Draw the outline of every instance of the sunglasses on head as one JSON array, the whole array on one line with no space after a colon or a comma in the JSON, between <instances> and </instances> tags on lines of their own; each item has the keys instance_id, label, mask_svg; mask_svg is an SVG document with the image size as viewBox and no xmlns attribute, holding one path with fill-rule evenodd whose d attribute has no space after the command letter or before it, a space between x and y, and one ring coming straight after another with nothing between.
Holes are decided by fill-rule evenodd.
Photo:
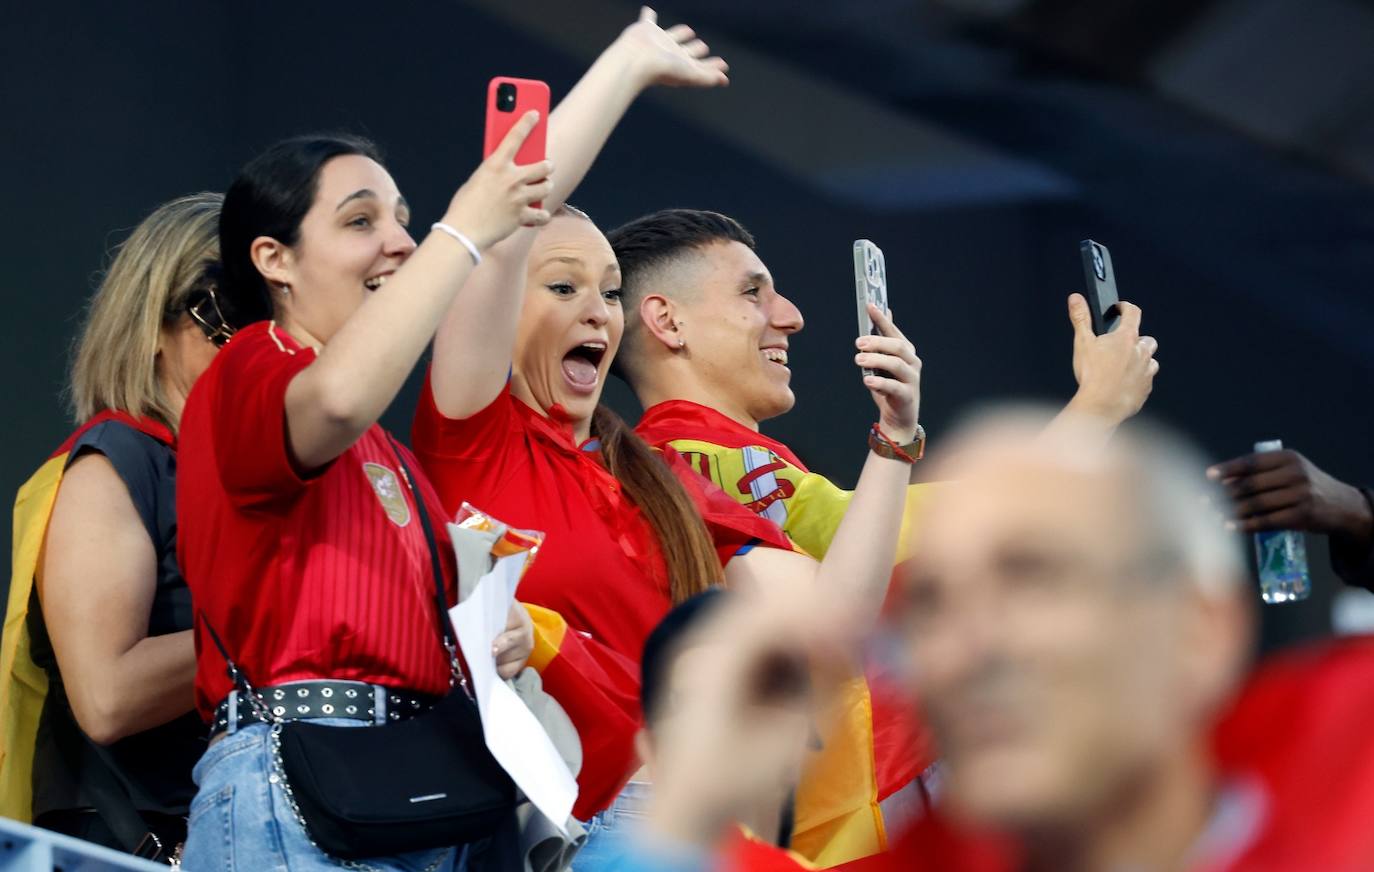
<instances>
[{"instance_id":1,"label":"sunglasses on head","mask_svg":"<svg viewBox=\"0 0 1374 872\"><path fill-rule=\"evenodd\" d=\"M209 341L217 347L223 347L235 332L235 328L229 325L220 308L214 287L212 286L198 293L188 302L185 311L201 330Z\"/></svg>"}]
</instances>

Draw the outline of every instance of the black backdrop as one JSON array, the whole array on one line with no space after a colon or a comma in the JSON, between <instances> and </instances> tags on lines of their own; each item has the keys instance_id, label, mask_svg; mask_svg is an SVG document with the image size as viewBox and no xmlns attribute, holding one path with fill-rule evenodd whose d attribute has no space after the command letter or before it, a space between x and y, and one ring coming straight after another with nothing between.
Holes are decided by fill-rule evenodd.
<instances>
[{"instance_id":1,"label":"black backdrop","mask_svg":"<svg viewBox=\"0 0 1374 872\"><path fill-rule=\"evenodd\" d=\"M1191 433L1217 458L1241 452L1258 438L1281 437L1347 480L1374 481L1369 401L1374 369L1366 325L1374 310L1362 286L1372 255L1370 189L1262 147L1130 87L1048 75L1042 70L976 93L879 94L889 108L935 122L1072 180L1056 197L951 198L906 208L835 197L662 102L634 107L574 200L606 228L656 207L693 206L724 210L750 226L781 289L799 304L809 324L791 345L797 408L768 427L816 468L847 484L858 471L871 406L853 371L850 241L866 235L886 250L894 307L925 361L922 415L935 446L952 419L974 404L1014 395L1065 401L1073 388L1063 296L1081 285L1076 242L1089 236L1111 245L1123 294L1146 307L1146 328L1160 338L1162 368L1149 409ZM0 356L9 411L0 489L10 494L71 428L60 395L71 338L109 248L159 202L194 190L223 190L239 165L276 138L317 129L345 129L376 139L423 228L478 159L484 82L495 73L544 78L564 94L585 64L482 11L458 3L262 2L192 4L153 0L136 4L8 4L0 109L5 186L0 283L7 310ZM1314 542L1311 558L1320 591L1309 604L1264 610L1270 644L1324 632L1332 581L1322 545ZM417 383L413 378L383 423L406 435ZM637 410L618 383L607 398L629 416ZM748 122L766 127L772 107L764 104ZM683 3L662 18L689 17L693 3ZM680 95L709 109L713 94ZM560 13L577 24L575 2Z\"/></svg>"}]
</instances>

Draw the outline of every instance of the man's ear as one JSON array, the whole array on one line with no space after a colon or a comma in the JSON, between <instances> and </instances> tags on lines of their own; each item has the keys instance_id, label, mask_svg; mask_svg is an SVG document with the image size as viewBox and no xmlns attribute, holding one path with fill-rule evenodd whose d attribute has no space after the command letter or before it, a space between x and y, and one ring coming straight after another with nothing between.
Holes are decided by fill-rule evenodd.
<instances>
[{"instance_id":1,"label":"man's ear","mask_svg":"<svg viewBox=\"0 0 1374 872\"><path fill-rule=\"evenodd\" d=\"M678 317L678 306L676 302L661 294L648 294L641 300L639 308L640 319L649 335L666 347L673 349L682 347L683 333Z\"/></svg>"},{"instance_id":2,"label":"man's ear","mask_svg":"<svg viewBox=\"0 0 1374 872\"><path fill-rule=\"evenodd\" d=\"M1247 589L1238 583L1234 589L1211 593L1195 592L1191 595L1192 605L1185 620L1190 637L1183 641L1191 655L1190 669L1200 711L1210 716L1227 700L1241 681L1253 656L1255 645L1253 603L1241 593Z\"/></svg>"},{"instance_id":3,"label":"man's ear","mask_svg":"<svg viewBox=\"0 0 1374 872\"><path fill-rule=\"evenodd\" d=\"M250 246L250 257L254 265L263 276L267 283L274 288L281 287L289 287L292 283L291 268L293 264L293 253L290 248L272 237L261 236L254 239Z\"/></svg>"}]
</instances>

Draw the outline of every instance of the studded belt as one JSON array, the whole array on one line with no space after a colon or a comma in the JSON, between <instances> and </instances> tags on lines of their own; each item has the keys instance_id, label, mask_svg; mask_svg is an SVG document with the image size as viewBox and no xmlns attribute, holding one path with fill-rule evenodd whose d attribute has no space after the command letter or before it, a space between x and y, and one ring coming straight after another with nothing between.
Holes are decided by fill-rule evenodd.
<instances>
[{"instance_id":1,"label":"studded belt","mask_svg":"<svg viewBox=\"0 0 1374 872\"><path fill-rule=\"evenodd\" d=\"M305 680L258 688L257 693L273 718L283 720L341 718L370 722L378 725L410 718L427 710L441 697L356 681ZM258 706L235 689L216 708L210 731L211 739L223 732L232 732L250 724L271 722L260 713Z\"/></svg>"}]
</instances>

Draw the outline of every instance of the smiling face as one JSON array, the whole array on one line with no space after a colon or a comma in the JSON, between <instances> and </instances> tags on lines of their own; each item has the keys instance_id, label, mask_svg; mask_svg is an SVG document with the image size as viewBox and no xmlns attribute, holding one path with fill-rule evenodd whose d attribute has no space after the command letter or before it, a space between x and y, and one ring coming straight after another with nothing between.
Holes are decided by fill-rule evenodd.
<instances>
[{"instance_id":1,"label":"smiling face","mask_svg":"<svg viewBox=\"0 0 1374 872\"><path fill-rule=\"evenodd\" d=\"M592 221L564 212L540 230L529 255L526 292L517 332L512 379L512 393L531 406L547 413L554 405L561 406L580 434L585 435L624 331L624 318L620 303L620 271L610 245Z\"/></svg>"},{"instance_id":2,"label":"smiling face","mask_svg":"<svg viewBox=\"0 0 1374 872\"><path fill-rule=\"evenodd\" d=\"M1118 471L1044 462L1006 448L945 472L958 478L924 514L918 558L904 587L903 628L914 686L946 764L948 796L953 808L985 824L1022 828L1089 820L1194 742L1208 692L1208 663L1222 656L1204 640L1224 634L1201 623L1209 612L1191 585L1152 567L1142 529L1147 524L1130 495L1133 483Z\"/></svg>"},{"instance_id":3,"label":"smiling face","mask_svg":"<svg viewBox=\"0 0 1374 872\"><path fill-rule=\"evenodd\" d=\"M804 327L801 313L791 301L779 293L768 270L752 249L734 240L713 242L691 255L700 260L693 292L678 301L677 311L687 359L696 381L712 399L711 405L731 417L756 423L790 411L795 401L790 385L791 372L788 366L789 337Z\"/></svg>"},{"instance_id":4,"label":"smiling face","mask_svg":"<svg viewBox=\"0 0 1374 872\"><path fill-rule=\"evenodd\" d=\"M290 290L275 296L281 318L319 342L326 343L371 294L384 286L386 279L402 265L416 246L408 232L409 208L386 169L372 159L359 155L344 155L330 159L319 171L316 197L301 222L297 243L270 255L258 266L270 283Z\"/></svg>"}]
</instances>

